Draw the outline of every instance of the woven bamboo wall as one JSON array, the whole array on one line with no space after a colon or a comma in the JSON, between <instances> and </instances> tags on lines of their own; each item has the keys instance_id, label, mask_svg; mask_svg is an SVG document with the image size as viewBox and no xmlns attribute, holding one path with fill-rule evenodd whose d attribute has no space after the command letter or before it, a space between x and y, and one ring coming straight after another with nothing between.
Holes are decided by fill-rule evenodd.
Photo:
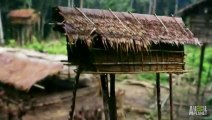
<instances>
[{"instance_id":1,"label":"woven bamboo wall","mask_svg":"<svg viewBox=\"0 0 212 120\"><path fill-rule=\"evenodd\" d=\"M169 44L159 44L157 45L151 46L148 51L144 50L141 52L136 53L132 52L122 52L118 50L112 50L110 51L99 48L93 48L91 49L85 46L81 45L77 46L78 45L73 45L72 47L68 49L69 51L69 60L72 64L77 65L82 65L86 68L85 72L108 73L124 73L145 72L175 72L175 73L184 71L184 49L182 45L180 46L173 45Z\"/></svg>"}]
</instances>

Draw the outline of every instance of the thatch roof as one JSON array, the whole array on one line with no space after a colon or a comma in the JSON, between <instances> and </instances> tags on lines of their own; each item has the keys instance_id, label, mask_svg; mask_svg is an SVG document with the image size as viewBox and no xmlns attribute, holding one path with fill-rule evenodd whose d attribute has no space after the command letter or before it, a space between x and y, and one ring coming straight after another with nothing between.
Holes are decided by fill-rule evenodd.
<instances>
[{"instance_id":1,"label":"thatch roof","mask_svg":"<svg viewBox=\"0 0 212 120\"><path fill-rule=\"evenodd\" d=\"M126 50L141 50L141 48L147 48L153 43L157 44L160 43L165 43L178 45L181 44L199 44L198 40L194 37L190 30L186 28L181 18L175 17L171 17L151 15L133 13L121 12L114 12L110 10L87 9L83 9L62 7L58 7L54 12L53 17L57 23L56 30L64 30L68 37L70 43L75 43L79 39L84 40L87 45L92 47L91 44L93 39L96 35L100 35L102 43L109 43L110 47L115 48L120 47Z\"/></svg>"},{"instance_id":2,"label":"thatch roof","mask_svg":"<svg viewBox=\"0 0 212 120\"><path fill-rule=\"evenodd\" d=\"M8 16L12 18L30 18L35 12L35 10L31 9L16 9L18 10L13 10L9 12Z\"/></svg>"},{"instance_id":3,"label":"thatch roof","mask_svg":"<svg viewBox=\"0 0 212 120\"><path fill-rule=\"evenodd\" d=\"M58 62L53 62L53 61L36 58L33 58L22 53L18 52L9 52L2 48L0 48L0 82L13 86L18 89L23 90L28 90L37 82L42 80L48 76L50 76L56 74L62 70L64 68L63 67L62 63Z\"/></svg>"},{"instance_id":4,"label":"thatch roof","mask_svg":"<svg viewBox=\"0 0 212 120\"><path fill-rule=\"evenodd\" d=\"M33 9L16 9L18 10L13 10L8 13L8 16L12 23L15 24L30 24L34 23L38 21L40 17L38 13L39 12L37 12Z\"/></svg>"}]
</instances>

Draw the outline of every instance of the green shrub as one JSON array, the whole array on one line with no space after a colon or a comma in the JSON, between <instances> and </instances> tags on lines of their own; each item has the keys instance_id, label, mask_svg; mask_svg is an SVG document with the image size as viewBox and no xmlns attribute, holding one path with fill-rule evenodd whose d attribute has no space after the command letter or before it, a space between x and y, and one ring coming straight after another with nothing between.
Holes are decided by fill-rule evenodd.
<instances>
[{"instance_id":1,"label":"green shrub","mask_svg":"<svg viewBox=\"0 0 212 120\"><path fill-rule=\"evenodd\" d=\"M8 43L7 46L10 47L16 47L17 45L15 39L10 39L9 41L8 39Z\"/></svg>"}]
</instances>

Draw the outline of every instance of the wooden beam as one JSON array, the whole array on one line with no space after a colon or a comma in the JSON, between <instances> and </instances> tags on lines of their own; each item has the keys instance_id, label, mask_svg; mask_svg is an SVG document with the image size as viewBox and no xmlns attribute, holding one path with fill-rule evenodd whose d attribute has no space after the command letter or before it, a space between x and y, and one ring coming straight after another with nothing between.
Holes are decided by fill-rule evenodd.
<instances>
[{"instance_id":1,"label":"wooden beam","mask_svg":"<svg viewBox=\"0 0 212 120\"><path fill-rule=\"evenodd\" d=\"M156 82L157 96L157 108L158 112L157 110L158 117L158 120L161 120L161 107L160 94L160 73L156 73Z\"/></svg>"},{"instance_id":2,"label":"wooden beam","mask_svg":"<svg viewBox=\"0 0 212 120\"><path fill-rule=\"evenodd\" d=\"M148 73L167 73L167 72L176 74L180 74L189 72L193 72L190 70L186 70L188 71L137 71L133 72L135 71L131 72L127 71L125 72L121 72L107 71L85 71L81 74L104 74L102 73L109 74L133 74Z\"/></svg>"},{"instance_id":3,"label":"wooden beam","mask_svg":"<svg viewBox=\"0 0 212 120\"><path fill-rule=\"evenodd\" d=\"M178 65L183 65L186 63L178 62L115 62L117 63L113 62L115 63L94 63L92 64L97 66L106 65L173 65L171 64Z\"/></svg>"},{"instance_id":4,"label":"wooden beam","mask_svg":"<svg viewBox=\"0 0 212 120\"><path fill-rule=\"evenodd\" d=\"M169 50L147 50L149 51L144 50L139 52L148 52L146 53L156 52L160 52L173 53L184 53L184 51L181 51L177 50L179 51ZM89 50L102 51L107 52L109 51L99 48L92 48ZM133 52L133 54L134 54L134 53ZM140 54L141 53L139 53L139 54Z\"/></svg>"}]
</instances>

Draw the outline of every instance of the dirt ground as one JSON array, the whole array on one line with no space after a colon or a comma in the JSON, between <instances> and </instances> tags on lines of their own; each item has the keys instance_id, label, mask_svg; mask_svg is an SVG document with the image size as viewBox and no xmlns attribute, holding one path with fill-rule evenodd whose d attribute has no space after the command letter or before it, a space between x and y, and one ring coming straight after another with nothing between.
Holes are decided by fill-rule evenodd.
<instances>
[{"instance_id":1,"label":"dirt ground","mask_svg":"<svg viewBox=\"0 0 212 120\"><path fill-rule=\"evenodd\" d=\"M117 91L120 90L124 92L124 94L122 95L117 95L118 102L122 102L120 103L123 104L121 109L124 109L124 114L121 115L122 119L131 120L146 120L148 115L152 113L151 112L152 108L151 108L155 101L155 100L152 99L153 95L153 89L152 89L137 85L131 85L124 83L117 82L116 85ZM62 101L58 101L58 103L41 107L37 107L32 110L29 111L24 115L23 120L67 120L71 104L71 98L66 98L66 99ZM91 88L85 88L78 90L78 95L76 105L76 111L78 111L82 109L92 109L96 108L103 109L103 101L101 97L102 96L98 94L98 87L95 87ZM49 101L53 98L50 96L45 96L45 98L40 99L39 98L40 102L44 102L42 100L48 100L48 98L51 98ZM68 92L62 93L60 94L72 95L71 91ZM166 91L162 89L162 92ZM162 93L162 98L164 96Z\"/></svg>"},{"instance_id":2,"label":"dirt ground","mask_svg":"<svg viewBox=\"0 0 212 120\"><path fill-rule=\"evenodd\" d=\"M144 82L133 80L127 80L120 82L116 82L116 91L122 91L122 95L117 92L117 105L121 106L118 110L118 120L153 120L157 119L157 110L155 89L154 85L148 82ZM68 120L71 103L72 91L65 91L63 92L49 95L41 96L37 96L35 104L37 105L27 111L22 118L24 120ZM89 111L88 114L93 114L95 110L100 110L100 114L102 115L102 120L104 119L103 108L103 101L101 96L98 91L99 91L99 86L94 86L92 87L82 88L78 90L77 94L76 107L76 115L80 111ZM184 116L179 116L183 113L187 114L189 109L189 105L194 104L194 99L195 99L194 95L195 91L192 87L186 87L183 85L179 84L174 86L173 92L174 108L174 116L176 120L186 119L190 120ZM162 116L162 120L169 120L169 99L167 99L169 95L169 91L168 86L162 84L161 89ZM88 120L101 120L101 119L85 119ZM212 94L208 94L205 96L209 96ZM188 93L192 96L187 96Z\"/></svg>"}]
</instances>

